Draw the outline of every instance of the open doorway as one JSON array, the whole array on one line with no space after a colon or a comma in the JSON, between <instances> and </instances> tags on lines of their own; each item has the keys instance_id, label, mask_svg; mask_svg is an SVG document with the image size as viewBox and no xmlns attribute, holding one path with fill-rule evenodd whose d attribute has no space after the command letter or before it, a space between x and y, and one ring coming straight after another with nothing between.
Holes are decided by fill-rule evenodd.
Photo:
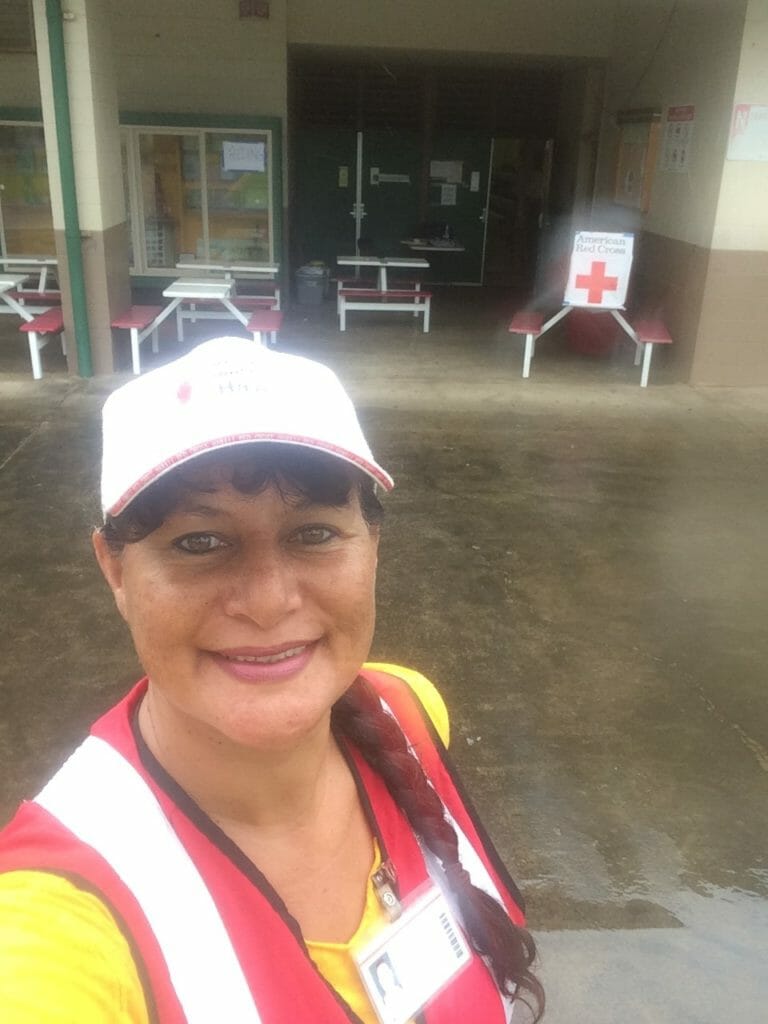
<instances>
[{"instance_id":1,"label":"open doorway","mask_svg":"<svg viewBox=\"0 0 768 1024\"><path fill-rule=\"evenodd\" d=\"M552 139L545 140L516 137L498 137L493 140L491 175L488 202L484 283L493 286L509 286L522 289L530 287L534 279L538 256L540 235L548 222L549 194L554 144Z\"/></svg>"}]
</instances>

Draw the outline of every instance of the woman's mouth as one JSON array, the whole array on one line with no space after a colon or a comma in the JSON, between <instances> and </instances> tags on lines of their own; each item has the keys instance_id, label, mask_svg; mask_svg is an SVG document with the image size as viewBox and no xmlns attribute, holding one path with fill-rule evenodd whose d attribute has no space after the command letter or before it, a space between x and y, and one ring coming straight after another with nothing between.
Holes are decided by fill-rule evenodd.
<instances>
[{"instance_id":1,"label":"woman's mouth","mask_svg":"<svg viewBox=\"0 0 768 1024\"><path fill-rule=\"evenodd\" d=\"M309 661L316 645L317 641L292 643L269 648L246 648L228 649L211 652L214 659L230 674L241 680L256 682L283 679L301 671Z\"/></svg>"}]
</instances>

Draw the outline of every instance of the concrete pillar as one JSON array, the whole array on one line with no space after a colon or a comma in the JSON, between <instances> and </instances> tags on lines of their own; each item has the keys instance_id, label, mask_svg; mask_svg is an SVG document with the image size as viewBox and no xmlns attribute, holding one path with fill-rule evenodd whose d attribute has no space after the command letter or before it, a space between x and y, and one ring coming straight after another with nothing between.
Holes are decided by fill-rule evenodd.
<instances>
[{"instance_id":1,"label":"concrete pillar","mask_svg":"<svg viewBox=\"0 0 768 1024\"><path fill-rule=\"evenodd\" d=\"M732 150L724 162L703 297L692 375L693 383L736 385L768 385L768 349L765 343L765 325L768 318L768 177L768 161L764 141L762 151L758 144L740 151ZM748 0L733 106L758 105L762 109L749 112L765 126L768 107L768 1Z\"/></svg>"},{"instance_id":2,"label":"concrete pillar","mask_svg":"<svg viewBox=\"0 0 768 1024\"><path fill-rule=\"evenodd\" d=\"M129 246L124 197L117 96L109 17L109 0L66 0L64 32L76 187L94 374L110 374L114 369L110 323L113 315L130 303ZM42 104L57 255L60 269L70 372L77 372L77 358L64 233L64 218L55 121L45 0L33 0Z\"/></svg>"}]
</instances>

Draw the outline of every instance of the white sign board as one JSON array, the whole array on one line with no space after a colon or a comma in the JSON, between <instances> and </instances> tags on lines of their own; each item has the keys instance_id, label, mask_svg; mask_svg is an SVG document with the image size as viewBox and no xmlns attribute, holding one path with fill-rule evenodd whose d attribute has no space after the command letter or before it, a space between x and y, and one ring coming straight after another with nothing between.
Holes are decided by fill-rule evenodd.
<instances>
[{"instance_id":1,"label":"white sign board","mask_svg":"<svg viewBox=\"0 0 768 1024\"><path fill-rule=\"evenodd\" d=\"M692 144L695 120L695 105L680 105L667 108L664 130L661 167L663 171L682 173L690 170Z\"/></svg>"},{"instance_id":2,"label":"white sign board","mask_svg":"<svg viewBox=\"0 0 768 1024\"><path fill-rule=\"evenodd\" d=\"M456 184L442 184L440 187L440 206L457 206L457 188Z\"/></svg>"},{"instance_id":3,"label":"white sign board","mask_svg":"<svg viewBox=\"0 0 768 1024\"><path fill-rule=\"evenodd\" d=\"M224 141L222 145L223 151L223 171L228 172L265 172L265 144L261 142L238 142Z\"/></svg>"},{"instance_id":4,"label":"white sign board","mask_svg":"<svg viewBox=\"0 0 768 1024\"><path fill-rule=\"evenodd\" d=\"M435 180L458 184L462 182L463 178L463 161L450 161L432 160L430 163L430 179Z\"/></svg>"},{"instance_id":5,"label":"white sign board","mask_svg":"<svg viewBox=\"0 0 768 1024\"><path fill-rule=\"evenodd\" d=\"M734 106L727 156L728 160L759 161L768 161L768 106L751 104L738 104Z\"/></svg>"},{"instance_id":6,"label":"white sign board","mask_svg":"<svg viewBox=\"0 0 768 1024\"><path fill-rule=\"evenodd\" d=\"M613 309L624 308L632 263L634 235L625 233L578 232L575 237L563 304L581 307Z\"/></svg>"}]
</instances>

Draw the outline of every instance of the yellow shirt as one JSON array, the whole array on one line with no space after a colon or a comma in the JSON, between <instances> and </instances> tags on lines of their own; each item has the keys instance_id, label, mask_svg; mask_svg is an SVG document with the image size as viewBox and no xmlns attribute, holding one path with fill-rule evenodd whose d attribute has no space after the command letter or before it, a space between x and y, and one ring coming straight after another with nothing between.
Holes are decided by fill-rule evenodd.
<instances>
[{"instance_id":1,"label":"yellow shirt","mask_svg":"<svg viewBox=\"0 0 768 1024\"><path fill-rule=\"evenodd\" d=\"M143 991L127 940L102 900L58 876L33 870L0 874L0 1020L5 1024L150 1024ZM348 943L305 942L317 968L366 1024L378 1022L354 964L353 951L366 943L386 921L369 878L364 911L359 926ZM446 707L434 686L420 673L387 664L369 664L370 668L389 672L405 680L420 699L446 746L450 738ZM381 865L377 844L371 874Z\"/></svg>"}]
</instances>

